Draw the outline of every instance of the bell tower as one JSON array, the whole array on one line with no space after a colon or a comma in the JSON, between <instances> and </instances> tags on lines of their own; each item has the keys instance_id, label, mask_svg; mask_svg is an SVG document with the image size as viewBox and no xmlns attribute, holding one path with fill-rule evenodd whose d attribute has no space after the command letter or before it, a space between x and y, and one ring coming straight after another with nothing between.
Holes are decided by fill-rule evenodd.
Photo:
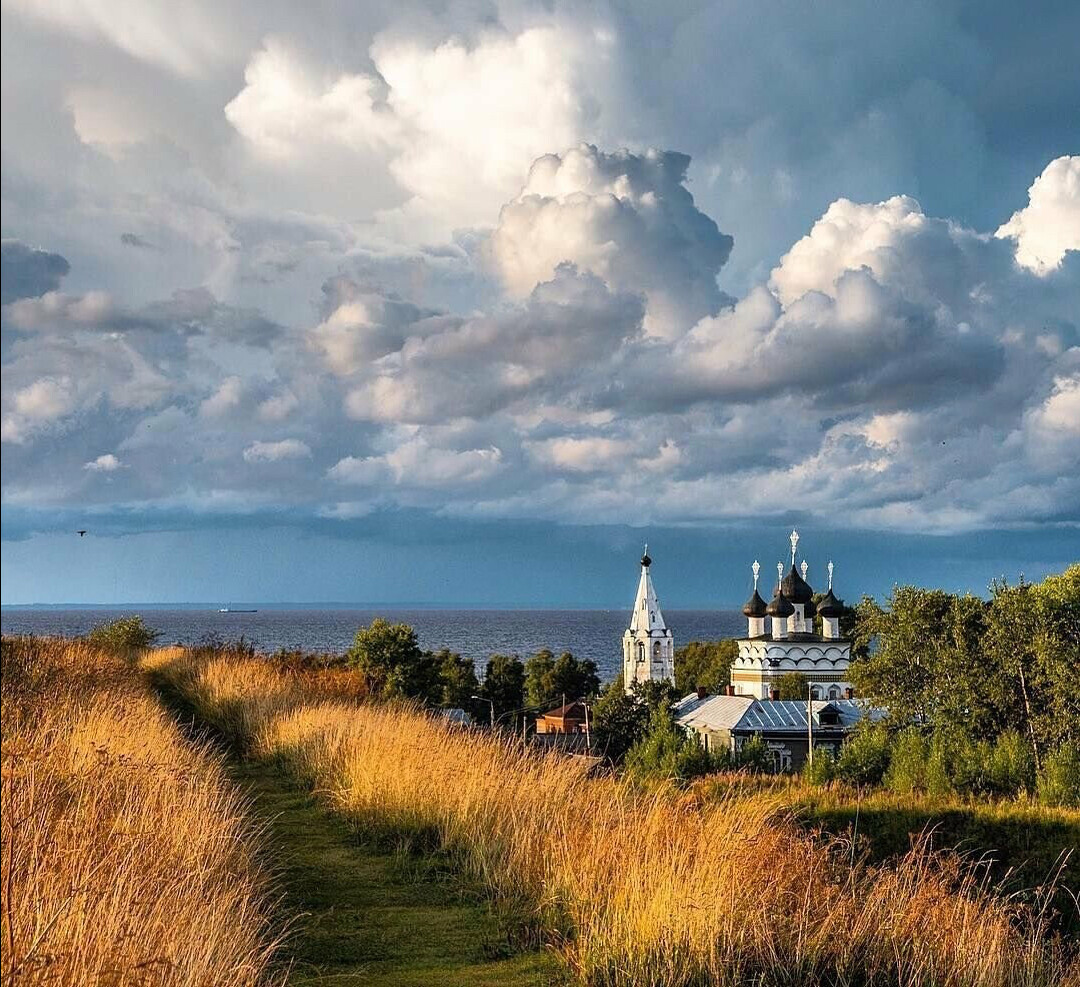
<instances>
[{"instance_id":1,"label":"bell tower","mask_svg":"<svg viewBox=\"0 0 1080 987\"><path fill-rule=\"evenodd\" d=\"M628 627L623 636L623 679L626 692L630 695L634 682L670 680L674 684L674 645L672 631L666 626L653 585L650 571L652 562L646 546L641 561L641 570L637 594Z\"/></svg>"}]
</instances>

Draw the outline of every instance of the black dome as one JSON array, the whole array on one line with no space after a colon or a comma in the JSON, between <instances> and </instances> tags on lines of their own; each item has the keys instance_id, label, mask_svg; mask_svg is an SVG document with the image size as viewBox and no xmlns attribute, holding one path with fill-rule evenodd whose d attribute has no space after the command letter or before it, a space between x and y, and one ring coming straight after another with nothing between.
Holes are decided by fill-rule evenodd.
<instances>
[{"instance_id":1,"label":"black dome","mask_svg":"<svg viewBox=\"0 0 1080 987\"><path fill-rule=\"evenodd\" d=\"M646 552L641 558L641 565L645 567L649 567L652 561L650 557Z\"/></svg>"},{"instance_id":2,"label":"black dome","mask_svg":"<svg viewBox=\"0 0 1080 987\"><path fill-rule=\"evenodd\" d=\"M844 610L843 606L830 589L817 605L817 613L823 617L833 618L839 617L843 614Z\"/></svg>"},{"instance_id":3,"label":"black dome","mask_svg":"<svg viewBox=\"0 0 1080 987\"><path fill-rule=\"evenodd\" d=\"M809 584L804 580L793 564L781 583L781 590L790 602L798 604L805 604L812 602L813 591Z\"/></svg>"},{"instance_id":4,"label":"black dome","mask_svg":"<svg viewBox=\"0 0 1080 987\"><path fill-rule=\"evenodd\" d=\"M756 589L748 600L742 609L742 613L747 617L752 618L758 618L766 616L767 612L767 606Z\"/></svg>"},{"instance_id":5,"label":"black dome","mask_svg":"<svg viewBox=\"0 0 1080 987\"><path fill-rule=\"evenodd\" d=\"M795 613L794 607L791 602L787 599L781 588L766 609L768 615L774 617L785 618L790 616Z\"/></svg>"}]
</instances>

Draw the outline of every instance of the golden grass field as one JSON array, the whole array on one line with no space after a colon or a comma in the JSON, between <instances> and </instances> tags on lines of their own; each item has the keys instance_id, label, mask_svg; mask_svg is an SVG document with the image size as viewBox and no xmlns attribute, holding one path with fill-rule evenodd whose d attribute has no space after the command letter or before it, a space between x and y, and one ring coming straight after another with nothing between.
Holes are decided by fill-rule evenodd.
<instances>
[{"instance_id":1,"label":"golden grass field","mask_svg":"<svg viewBox=\"0 0 1080 987\"><path fill-rule=\"evenodd\" d=\"M448 852L468 875L485 886L493 900L518 914L525 908L543 937L581 981L592 984L873 984L962 986L1080 983L1076 960L1069 967L1063 945L1048 934L1045 913L998 897L971 875L957 856L914 850L893 867L851 866L846 845L812 839L786 820L782 795L766 790L701 797L664 788L646 794L612 777L589 778L580 762L556 756L523 755L518 744L456 729L412 709L362 704L338 678L288 671L256 658L172 649L150 653L144 665L174 688L207 720L255 756L280 761L362 830L409 838Z\"/></svg>"},{"instance_id":2,"label":"golden grass field","mask_svg":"<svg viewBox=\"0 0 1080 987\"><path fill-rule=\"evenodd\" d=\"M255 857L259 840L216 754L184 737L131 663L80 642L4 639L2 653L2 979L6 984L196 985L238 987L267 982L274 947L268 881Z\"/></svg>"}]
</instances>

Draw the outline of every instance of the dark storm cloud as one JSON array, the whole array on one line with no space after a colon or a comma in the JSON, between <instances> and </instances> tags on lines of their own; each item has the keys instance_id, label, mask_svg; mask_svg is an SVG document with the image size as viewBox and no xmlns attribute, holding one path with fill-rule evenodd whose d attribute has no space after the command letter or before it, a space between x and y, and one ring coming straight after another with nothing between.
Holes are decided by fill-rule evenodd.
<instances>
[{"instance_id":1,"label":"dark storm cloud","mask_svg":"<svg viewBox=\"0 0 1080 987\"><path fill-rule=\"evenodd\" d=\"M2 304L6 305L18 299L33 298L58 289L62 280L69 272L70 266L67 260L61 255L32 247L17 240L4 240L0 246L0 259L2 266Z\"/></svg>"}]
</instances>

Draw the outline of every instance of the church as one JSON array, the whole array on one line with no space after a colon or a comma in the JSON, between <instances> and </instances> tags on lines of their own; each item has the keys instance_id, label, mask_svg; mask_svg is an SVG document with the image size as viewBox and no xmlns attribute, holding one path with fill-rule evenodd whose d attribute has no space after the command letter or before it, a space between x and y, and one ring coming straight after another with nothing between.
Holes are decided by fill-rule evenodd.
<instances>
[{"instance_id":1,"label":"church","mask_svg":"<svg viewBox=\"0 0 1080 987\"><path fill-rule=\"evenodd\" d=\"M851 657L851 641L841 635L839 624L844 608L833 592L834 565L830 560L825 568L829 577L827 591L817 601L809 579L809 562L798 554L800 536L795 529L790 534L790 562L785 574L785 562L777 562L777 584L768 604L759 593L760 564L756 561L752 564L753 590L742 611L747 620L747 634L738 640L738 656L733 664L728 694L764 700L777 699L780 677L795 671L807 681L808 698L816 700L837 700L853 696L848 675ZM622 641L623 684L628 694L636 682L675 680L675 648L672 630L666 625L651 577L651 559L646 545L633 611Z\"/></svg>"},{"instance_id":2,"label":"church","mask_svg":"<svg viewBox=\"0 0 1080 987\"><path fill-rule=\"evenodd\" d=\"M826 567L828 578L827 592L815 604L815 593L808 580L809 563L805 558L797 566L799 535L794 529L790 536L790 565L785 575L783 562L777 562L777 583L771 600L767 605L757 590L761 565L756 561L752 564L753 590L742 611L747 620L747 635L738 641L739 651L730 675L733 694L765 699L775 698L780 677L792 672L800 673L808 683L809 698L823 700L850 698L852 694L848 673L851 657L851 642L840 635L839 620L844 608L833 592L834 565L830 560ZM819 631L814 617L821 621Z\"/></svg>"}]
</instances>

